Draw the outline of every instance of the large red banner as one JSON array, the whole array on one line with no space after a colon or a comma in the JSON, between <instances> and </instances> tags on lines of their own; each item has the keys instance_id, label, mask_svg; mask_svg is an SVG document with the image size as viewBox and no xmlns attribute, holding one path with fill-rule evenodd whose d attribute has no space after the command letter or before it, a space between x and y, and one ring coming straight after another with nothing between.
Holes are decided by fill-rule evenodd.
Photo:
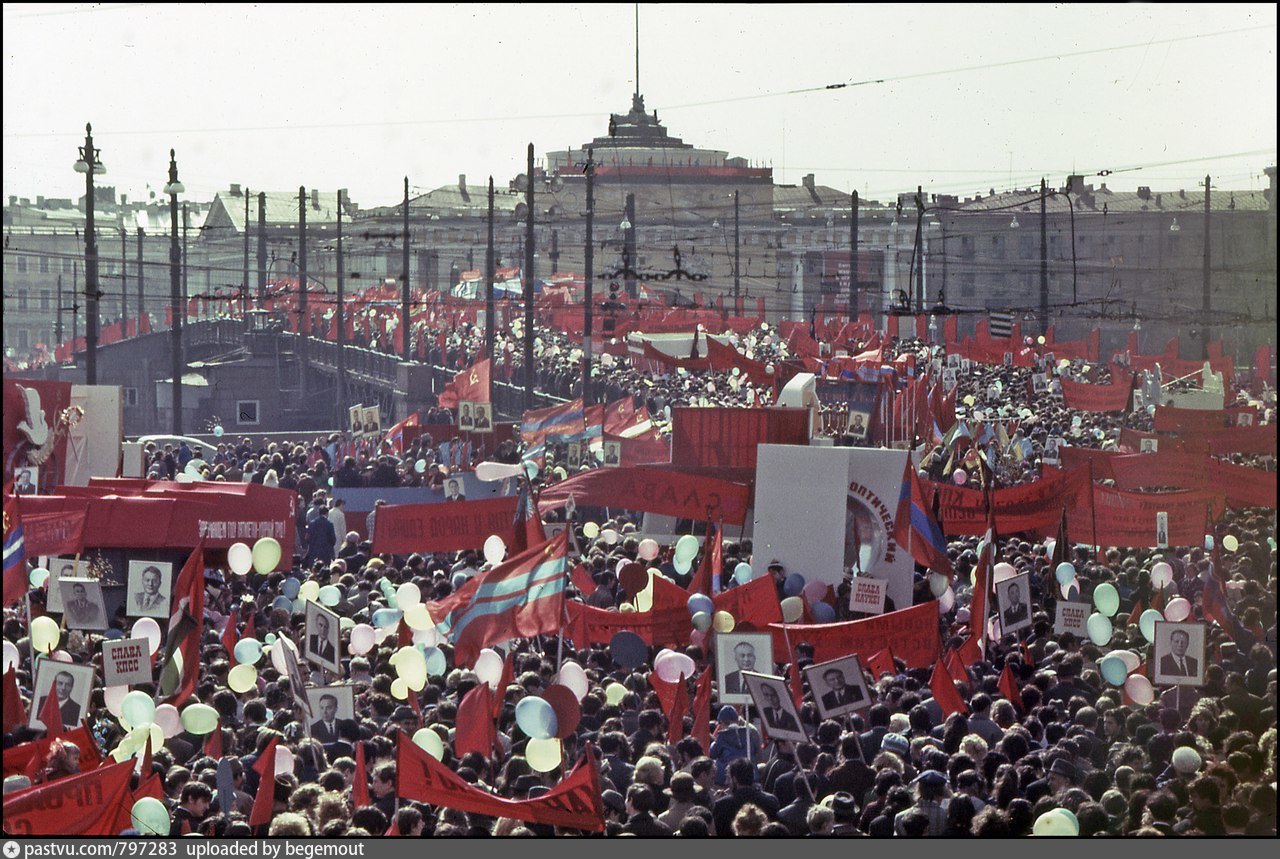
<instances>
[{"instance_id":1,"label":"large red banner","mask_svg":"<svg viewBox=\"0 0 1280 859\"><path fill-rule=\"evenodd\" d=\"M1064 404L1068 408L1076 410L1094 412L1112 412L1128 410L1131 398L1132 374L1122 376L1113 373L1113 382L1109 385L1091 385L1064 378L1060 379Z\"/></svg>"},{"instance_id":2,"label":"large red banner","mask_svg":"<svg viewBox=\"0 0 1280 859\"><path fill-rule=\"evenodd\" d=\"M867 657L887 647L892 649L893 655L904 660L908 668L922 668L931 666L940 656L940 638L938 624L938 606L936 600L867 619L829 624L769 624L773 634L775 654L789 654L788 643L792 649L803 642L814 646L814 661L821 662L852 654ZM780 661L795 661L789 658Z\"/></svg>"},{"instance_id":3,"label":"large red banner","mask_svg":"<svg viewBox=\"0 0 1280 859\"><path fill-rule=\"evenodd\" d=\"M1147 487L1165 487L1225 494L1227 504L1234 507L1275 507L1277 499L1277 475L1273 472L1227 463L1180 448L1155 453L1112 457L1109 462L1118 489L1131 490Z\"/></svg>"},{"instance_id":4,"label":"large red banner","mask_svg":"<svg viewBox=\"0 0 1280 859\"><path fill-rule=\"evenodd\" d=\"M413 743L407 735L400 731L397 740L398 795L403 798L491 817L502 817L587 831L604 831L604 817L598 766L594 756L588 752L584 761L575 767L562 781L543 796L523 801L511 800L488 793L472 785Z\"/></svg>"},{"instance_id":5,"label":"large red banner","mask_svg":"<svg viewBox=\"0 0 1280 859\"><path fill-rule=\"evenodd\" d=\"M806 409L749 409L725 407L707 408L680 407L672 409L672 463L680 466L755 469L757 446L763 443L808 445L810 412Z\"/></svg>"},{"instance_id":6,"label":"large red banner","mask_svg":"<svg viewBox=\"0 0 1280 859\"><path fill-rule=\"evenodd\" d=\"M1157 545L1157 512L1168 513L1168 544L1174 546L1197 546L1202 544L1208 527L1210 511L1219 514L1224 503L1222 495L1199 491L1182 491L1156 494L1132 492L1094 485L1091 504L1085 503L1067 506L1069 532L1074 539L1099 545L1126 548L1149 548Z\"/></svg>"},{"instance_id":7,"label":"large red banner","mask_svg":"<svg viewBox=\"0 0 1280 859\"><path fill-rule=\"evenodd\" d=\"M479 548L490 535L499 535L507 545L513 544L517 499L511 497L451 503L388 505L379 509L373 550L377 553L409 554L414 552L433 553Z\"/></svg>"},{"instance_id":8,"label":"large red banner","mask_svg":"<svg viewBox=\"0 0 1280 859\"><path fill-rule=\"evenodd\" d=\"M714 478L691 475L669 469L637 467L633 468L603 468L584 472L543 490L539 499L539 511L558 508L572 495L577 506L600 506L641 510L658 514L702 521L743 524L750 501L749 485Z\"/></svg>"},{"instance_id":9,"label":"large red banner","mask_svg":"<svg viewBox=\"0 0 1280 859\"><path fill-rule=\"evenodd\" d=\"M30 514L22 514L25 548L28 556L75 554L82 552L84 529L87 517L87 510L54 513Z\"/></svg>"},{"instance_id":10,"label":"large red banner","mask_svg":"<svg viewBox=\"0 0 1280 859\"><path fill-rule=\"evenodd\" d=\"M37 786L5 797L3 804L4 832L14 836L67 835L104 837L116 836L128 826L134 798L128 788L135 763L131 760Z\"/></svg>"},{"instance_id":11,"label":"large red banner","mask_svg":"<svg viewBox=\"0 0 1280 859\"><path fill-rule=\"evenodd\" d=\"M993 493L997 531L1003 533L1056 529L1060 521L1063 508L1079 504L1088 497L1089 475L1087 471L1076 469L1049 473L1033 483L998 489ZM951 535L983 535L987 527L987 506L984 494L981 490L963 488L947 484L931 483L932 491L940 495L941 526L945 533Z\"/></svg>"},{"instance_id":12,"label":"large red banner","mask_svg":"<svg viewBox=\"0 0 1280 859\"><path fill-rule=\"evenodd\" d=\"M1103 480L1114 479L1111 469L1111 460L1120 455L1116 453L1097 449L1074 446L1062 446L1060 452L1062 469L1068 471L1076 469L1082 469L1091 474L1093 480Z\"/></svg>"},{"instance_id":13,"label":"large red banner","mask_svg":"<svg viewBox=\"0 0 1280 859\"><path fill-rule=\"evenodd\" d=\"M1153 429L1158 432L1197 433L1202 434L1225 428L1229 423L1227 411L1221 410L1210 410L1190 409L1159 405L1155 409Z\"/></svg>"}]
</instances>

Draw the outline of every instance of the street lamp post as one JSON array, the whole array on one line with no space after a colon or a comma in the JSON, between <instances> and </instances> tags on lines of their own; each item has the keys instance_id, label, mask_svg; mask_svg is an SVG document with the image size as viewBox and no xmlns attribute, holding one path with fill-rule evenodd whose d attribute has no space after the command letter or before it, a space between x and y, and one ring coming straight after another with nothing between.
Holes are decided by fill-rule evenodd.
<instances>
[{"instance_id":1,"label":"street lamp post","mask_svg":"<svg viewBox=\"0 0 1280 859\"><path fill-rule=\"evenodd\" d=\"M182 325L185 309L182 305L178 212L178 195L186 190L179 180L175 150L170 150L169 180L163 191L170 195L171 232L170 241L170 268L171 304L173 309L171 331L172 413L172 431L174 435L182 435L182 372L184 362L182 352Z\"/></svg>"},{"instance_id":2,"label":"street lamp post","mask_svg":"<svg viewBox=\"0 0 1280 859\"><path fill-rule=\"evenodd\" d=\"M100 295L98 281L98 254L94 223L94 174L103 175L107 170L98 158L99 150L94 147L91 132L91 124L87 123L85 143L79 150L79 160L73 165L76 172L84 173L86 177L86 195L85 199L86 227L85 247L86 279L85 289L87 318L86 325L86 381L90 386L97 383L98 305Z\"/></svg>"}]
</instances>

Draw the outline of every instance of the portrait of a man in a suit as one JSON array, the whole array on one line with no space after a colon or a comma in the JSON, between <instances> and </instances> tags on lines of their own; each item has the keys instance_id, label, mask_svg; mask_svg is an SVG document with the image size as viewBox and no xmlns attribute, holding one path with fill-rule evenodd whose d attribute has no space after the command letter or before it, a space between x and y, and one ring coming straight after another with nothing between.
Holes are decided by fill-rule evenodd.
<instances>
[{"instance_id":1,"label":"portrait of a man in a suit","mask_svg":"<svg viewBox=\"0 0 1280 859\"><path fill-rule=\"evenodd\" d=\"M1027 620L1028 606L1023 600L1021 588L1016 582L1008 586L1006 593L1006 606L1002 614L1003 629L1008 630Z\"/></svg>"},{"instance_id":2,"label":"portrait of a man in a suit","mask_svg":"<svg viewBox=\"0 0 1280 859\"><path fill-rule=\"evenodd\" d=\"M335 743L339 739L337 730L338 724L337 714L338 706L337 696L325 692L318 701L319 719L311 725L311 737L323 744Z\"/></svg>"},{"instance_id":3,"label":"portrait of a man in a suit","mask_svg":"<svg viewBox=\"0 0 1280 859\"><path fill-rule=\"evenodd\" d=\"M318 613L312 617L312 631L308 639L308 654L325 663L336 663L336 647L330 636L330 621L326 615Z\"/></svg>"},{"instance_id":4,"label":"portrait of a man in a suit","mask_svg":"<svg viewBox=\"0 0 1280 859\"><path fill-rule=\"evenodd\" d=\"M49 693L42 697L35 710L36 716L43 711L50 693L55 695L63 726L73 726L80 722L81 705L71 698L75 688L75 679L69 671L59 671L55 676L53 686Z\"/></svg>"},{"instance_id":5,"label":"portrait of a man in a suit","mask_svg":"<svg viewBox=\"0 0 1280 859\"><path fill-rule=\"evenodd\" d=\"M822 674L823 680L830 690L821 696L822 705L825 712L830 712L851 705L862 703L863 695L859 686L848 685L844 672L838 668L832 667Z\"/></svg>"},{"instance_id":6,"label":"portrait of a man in a suit","mask_svg":"<svg viewBox=\"0 0 1280 859\"><path fill-rule=\"evenodd\" d=\"M130 579L131 593L129 597L129 614L153 617L163 617L168 614L169 604L169 596L163 587L164 575L159 566L155 564L146 564L136 576L131 573Z\"/></svg>"},{"instance_id":7,"label":"portrait of a man in a suit","mask_svg":"<svg viewBox=\"0 0 1280 859\"><path fill-rule=\"evenodd\" d=\"M79 629L104 629L105 625L102 608L99 603L89 597L87 585L82 582L73 582L71 586L72 596L70 600L65 600L65 614L68 627Z\"/></svg>"},{"instance_id":8,"label":"portrait of a man in a suit","mask_svg":"<svg viewBox=\"0 0 1280 859\"><path fill-rule=\"evenodd\" d=\"M1180 629L1176 629L1171 632L1169 639L1170 652L1161 657L1160 664L1160 674L1181 677L1198 677L1198 662L1196 658L1187 655L1191 638L1187 631Z\"/></svg>"},{"instance_id":9,"label":"portrait of a man in a suit","mask_svg":"<svg viewBox=\"0 0 1280 859\"><path fill-rule=\"evenodd\" d=\"M723 692L730 694L745 694L747 690L742 671L755 671L756 659L755 646L749 642L740 642L734 647L733 654L738 670L726 674Z\"/></svg>"},{"instance_id":10,"label":"portrait of a man in a suit","mask_svg":"<svg viewBox=\"0 0 1280 859\"><path fill-rule=\"evenodd\" d=\"M800 728L796 718L782 706L781 697L774 686L765 684L760 686L763 702L762 713L767 727L776 731L799 732Z\"/></svg>"},{"instance_id":11,"label":"portrait of a man in a suit","mask_svg":"<svg viewBox=\"0 0 1280 859\"><path fill-rule=\"evenodd\" d=\"M474 422L474 429L479 430L487 430L492 428L491 419L489 415L489 407L485 404L477 404L475 407Z\"/></svg>"}]
</instances>

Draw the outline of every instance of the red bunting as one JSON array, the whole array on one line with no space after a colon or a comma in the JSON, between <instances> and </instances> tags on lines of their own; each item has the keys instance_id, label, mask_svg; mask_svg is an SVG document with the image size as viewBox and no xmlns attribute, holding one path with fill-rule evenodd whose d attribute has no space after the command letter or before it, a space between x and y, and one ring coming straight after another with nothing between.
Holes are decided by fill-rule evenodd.
<instances>
[{"instance_id":1,"label":"red bunting","mask_svg":"<svg viewBox=\"0 0 1280 859\"><path fill-rule=\"evenodd\" d=\"M254 827L269 823L273 816L275 796L275 783L276 751L279 737L273 737L263 752L253 764L253 768L260 776L258 789L249 818L249 826Z\"/></svg>"},{"instance_id":2,"label":"red bunting","mask_svg":"<svg viewBox=\"0 0 1280 859\"><path fill-rule=\"evenodd\" d=\"M954 713L967 713L968 709L962 697L956 689L953 679L941 663L936 663L930 678L930 688L934 699L941 708L944 719Z\"/></svg>"},{"instance_id":3,"label":"red bunting","mask_svg":"<svg viewBox=\"0 0 1280 859\"><path fill-rule=\"evenodd\" d=\"M3 776L25 774L43 765L52 742L50 738L44 738L19 745L3 750ZM75 744L80 750L80 768L83 773L98 768L103 761L96 743L87 727L83 725L63 735L61 739Z\"/></svg>"},{"instance_id":4,"label":"red bunting","mask_svg":"<svg viewBox=\"0 0 1280 859\"><path fill-rule=\"evenodd\" d=\"M351 799L353 807L358 809L372 804L370 796L364 745L363 741L357 741L356 746L355 762L356 766L351 785Z\"/></svg>"},{"instance_id":5,"label":"red bunting","mask_svg":"<svg viewBox=\"0 0 1280 859\"><path fill-rule=\"evenodd\" d=\"M28 715L22 701L16 679L16 668L12 666L4 673L0 693L0 698L3 702L3 732L7 734L16 728L28 724Z\"/></svg>"},{"instance_id":6,"label":"red bunting","mask_svg":"<svg viewBox=\"0 0 1280 859\"><path fill-rule=\"evenodd\" d=\"M489 758L499 748L496 728L493 717L493 692L487 683L481 682L464 696L458 706L455 723L454 754L460 758L470 752L477 752Z\"/></svg>"},{"instance_id":7,"label":"red bunting","mask_svg":"<svg viewBox=\"0 0 1280 859\"><path fill-rule=\"evenodd\" d=\"M129 826L129 816L133 801L129 788L134 766L133 761L126 761L40 785L3 797L4 832L16 836L82 836L113 837Z\"/></svg>"},{"instance_id":8,"label":"red bunting","mask_svg":"<svg viewBox=\"0 0 1280 859\"><path fill-rule=\"evenodd\" d=\"M1006 661L999 678L997 686L999 692L1021 712L1023 706L1019 687L1012 671L1011 663Z\"/></svg>"},{"instance_id":9,"label":"red bunting","mask_svg":"<svg viewBox=\"0 0 1280 859\"><path fill-rule=\"evenodd\" d=\"M821 662L854 653L875 653L893 645L893 655L902 659L908 668L928 667L938 660L940 645L937 626L938 608L935 599L920 605L860 620L837 623L806 625L773 623L768 626L774 635L775 652L786 652L788 636L793 647L803 642L811 644L815 650L815 660Z\"/></svg>"}]
</instances>

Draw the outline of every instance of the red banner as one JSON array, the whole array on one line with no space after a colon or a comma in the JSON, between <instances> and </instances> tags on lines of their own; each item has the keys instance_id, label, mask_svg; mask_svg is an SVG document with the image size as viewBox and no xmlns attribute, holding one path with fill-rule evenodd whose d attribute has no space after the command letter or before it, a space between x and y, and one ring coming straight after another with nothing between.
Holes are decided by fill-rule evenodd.
<instances>
[{"instance_id":1,"label":"red banner","mask_svg":"<svg viewBox=\"0 0 1280 859\"><path fill-rule=\"evenodd\" d=\"M52 740L48 737L17 745L3 750L3 776L26 774L34 761L43 762L48 753ZM82 726L62 734L61 739L75 744L81 751L80 763L82 773L97 768L102 759L95 741L86 727Z\"/></svg>"},{"instance_id":2,"label":"red banner","mask_svg":"<svg viewBox=\"0 0 1280 859\"><path fill-rule=\"evenodd\" d=\"M1055 471L1034 482L995 490L994 500L997 531L1003 534L1056 528L1060 522L1062 510L1087 500L1090 474L1085 470L1076 469L1069 471ZM948 484L932 483L932 490L940 495L941 527L946 534L980 536L987 530L987 512L985 495L981 490L964 488Z\"/></svg>"},{"instance_id":3,"label":"red banner","mask_svg":"<svg viewBox=\"0 0 1280 859\"><path fill-rule=\"evenodd\" d=\"M769 373L766 364L747 357L732 346L723 344L709 336L704 341L708 359L713 370L728 372L736 367L754 386L772 386L776 380L776 373Z\"/></svg>"},{"instance_id":4,"label":"red banner","mask_svg":"<svg viewBox=\"0 0 1280 859\"><path fill-rule=\"evenodd\" d=\"M1097 449L1074 446L1060 446L1061 468L1066 471L1077 469L1083 469L1092 476L1093 481L1114 479L1111 469L1111 460L1120 455L1116 453Z\"/></svg>"},{"instance_id":5,"label":"red banner","mask_svg":"<svg viewBox=\"0 0 1280 859\"><path fill-rule=\"evenodd\" d=\"M16 836L116 836L129 825L133 799L129 786L135 763L130 760L81 774L61 779L6 796L3 802L4 832Z\"/></svg>"},{"instance_id":6,"label":"red banner","mask_svg":"<svg viewBox=\"0 0 1280 859\"><path fill-rule=\"evenodd\" d=\"M1113 372L1113 380L1111 385L1092 385L1063 378L1060 379L1064 404L1069 409L1092 412L1110 412L1127 411L1131 406L1132 374L1120 376Z\"/></svg>"},{"instance_id":7,"label":"red banner","mask_svg":"<svg viewBox=\"0 0 1280 859\"><path fill-rule=\"evenodd\" d=\"M1211 485L1218 491L1226 493L1227 503L1234 507L1267 507L1273 509L1277 507L1277 473L1214 460L1211 466Z\"/></svg>"},{"instance_id":8,"label":"red banner","mask_svg":"<svg viewBox=\"0 0 1280 859\"><path fill-rule=\"evenodd\" d=\"M378 512L374 548L375 553L409 554L415 552L430 553L474 549L483 545L488 536L498 534L508 546L514 542L513 524L518 500L514 497L446 503L394 505L383 506Z\"/></svg>"},{"instance_id":9,"label":"red banner","mask_svg":"<svg viewBox=\"0 0 1280 859\"><path fill-rule=\"evenodd\" d=\"M22 520L26 552L30 556L76 554L82 552L84 531L87 515L87 510L54 513L24 514Z\"/></svg>"},{"instance_id":10,"label":"red banner","mask_svg":"<svg viewBox=\"0 0 1280 859\"><path fill-rule=\"evenodd\" d=\"M1254 426L1228 427L1194 438L1203 440L1210 453L1217 455L1232 453L1275 455L1277 451L1277 434L1275 425L1256 425Z\"/></svg>"},{"instance_id":11,"label":"red banner","mask_svg":"<svg viewBox=\"0 0 1280 859\"><path fill-rule=\"evenodd\" d=\"M568 619L563 634L580 649L592 644L608 644L619 631L635 632L649 647L685 647L689 644L691 627L687 610L666 610L620 613L590 606L574 601L567 601L566 608Z\"/></svg>"},{"instance_id":12,"label":"red banner","mask_svg":"<svg viewBox=\"0 0 1280 859\"><path fill-rule=\"evenodd\" d=\"M1204 410L1179 408L1160 405L1155 408L1153 429L1157 432L1167 432L1207 434L1227 427L1229 423L1228 414L1223 410Z\"/></svg>"},{"instance_id":13,"label":"red banner","mask_svg":"<svg viewBox=\"0 0 1280 859\"><path fill-rule=\"evenodd\" d=\"M627 438L606 432L603 436L603 442L618 442L620 452L620 466L629 467L648 464L666 464L670 462L671 453L669 441L647 437Z\"/></svg>"},{"instance_id":14,"label":"red banner","mask_svg":"<svg viewBox=\"0 0 1280 859\"><path fill-rule=\"evenodd\" d=\"M810 412L806 409L745 409L738 407L713 407L709 408L677 407L672 409L672 463L689 467L742 468L755 469L758 444L765 443L808 445Z\"/></svg>"},{"instance_id":15,"label":"red banner","mask_svg":"<svg viewBox=\"0 0 1280 859\"><path fill-rule=\"evenodd\" d=\"M642 510L658 514L704 521L743 524L750 501L749 485L713 478L689 475L678 471L658 468L601 468L579 474L543 490L538 501L540 511L558 508L573 494L577 506L599 506Z\"/></svg>"},{"instance_id":16,"label":"red banner","mask_svg":"<svg viewBox=\"0 0 1280 859\"><path fill-rule=\"evenodd\" d=\"M862 620L827 624L770 624L776 654L788 654L788 641L793 648L802 643L811 644L815 649L814 660L821 662L852 654L858 654L867 657L891 646L893 655L904 660L908 668L928 667L937 661L941 651L938 624L938 606L935 600L923 604ZM777 661L795 661L789 657Z\"/></svg>"},{"instance_id":17,"label":"red banner","mask_svg":"<svg viewBox=\"0 0 1280 859\"><path fill-rule=\"evenodd\" d=\"M397 739L398 795L403 798L490 817L502 817L587 831L604 831L604 815L597 761L590 753L562 781L543 796L523 801L512 800L487 793L467 782L412 742L406 733L400 732Z\"/></svg>"},{"instance_id":18,"label":"red banner","mask_svg":"<svg viewBox=\"0 0 1280 859\"><path fill-rule=\"evenodd\" d=\"M1071 504L1067 506L1069 532L1074 539L1099 545L1126 548L1150 548L1156 545L1156 512L1168 512L1168 544L1172 546L1200 546L1207 531L1210 509L1219 514L1223 505L1223 496L1199 491L1183 491L1157 494L1131 492L1095 485L1093 489L1093 503Z\"/></svg>"},{"instance_id":19,"label":"red banner","mask_svg":"<svg viewBox=\"0 0 1280 859\"><path fill-rule=\"evenodd\" d=\"M60 414L70 406L71 383L39 380L5 378L3 386L3 431L4 481L13 481L20 485L25 481L18 479L21 472L29 471L28 480L37 485L37 491L42 494L47 493L64 481L66 433L56 431ZM35 457L41 457L43 464L36 464Z\"/></svg>"},{"instance_id":20,"label":"red banner","mask_svg":"<svg viewBox=\"0 0 1280 859\"><path fill-rule=\"evenodd\" d=\"M1165 487L1225 494L1227 504L1233 507L1277 507L1277 473L1219 461L1200 454L1175 449L1156 453L1112 457L1110 463L1118 489L1134 490L1144 487Z\"/></svg>"}]
</instances>

